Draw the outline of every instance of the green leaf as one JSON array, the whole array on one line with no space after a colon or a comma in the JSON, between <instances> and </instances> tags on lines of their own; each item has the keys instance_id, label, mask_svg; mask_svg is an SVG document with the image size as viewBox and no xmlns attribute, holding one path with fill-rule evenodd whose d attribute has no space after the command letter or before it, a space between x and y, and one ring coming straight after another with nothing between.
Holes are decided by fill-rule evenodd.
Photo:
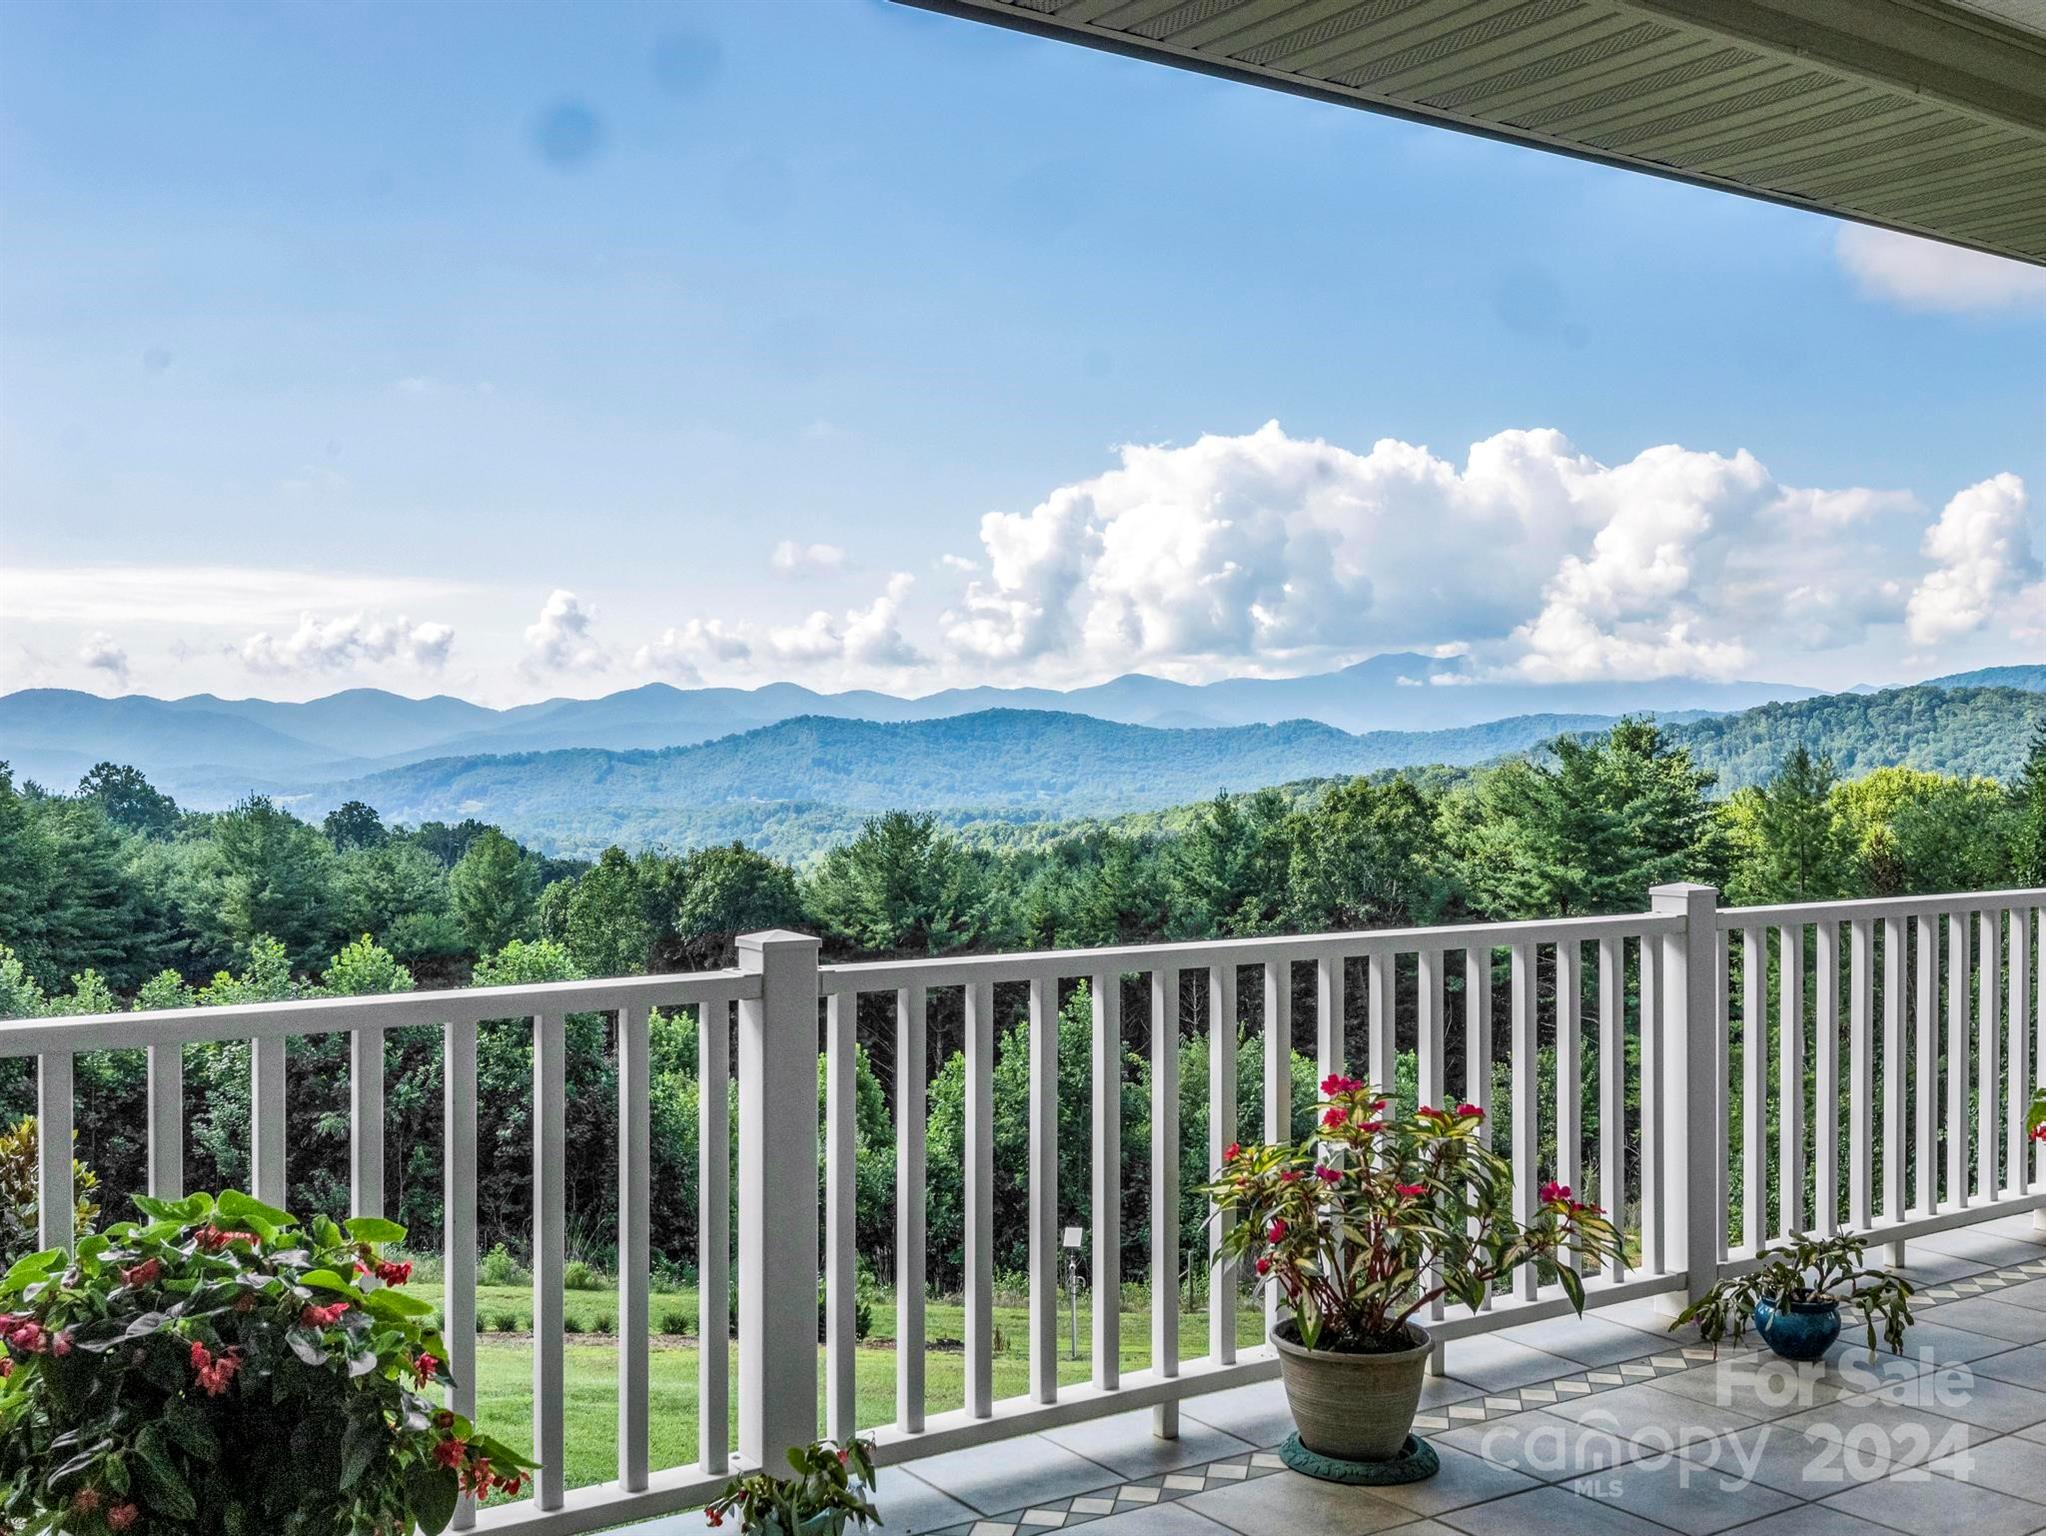
<instances>
[{"instance_id":1,"label":"green leaf","mask_svg":"<svg viewBox=\"0 0 2046 1536\"><path fill-rule=\"evenodd\" d=\"M352 1300L359 1298L357 1288L347 1279L332 1269L320 1268L307 1271L297 1277L299 1283L303 1285L344 1294Z\"/></svg>"},{"instance_id":2,"label":"green leaf","mask_svg":"<svg viewBox=\"0 0 2046 1536\"><path fill-rule=\"evenodd\" d=\"M396 1289L382 1288L362 1296L363 1308L374 1316L394 1321L414 1319L431 1314L435 1310L432 1303Z\"/></svg>"},{"instance_id":3,"label":"green leaf","mask_svg":"<svg viewBox=\"0 0 2046 1536\"><path fill-rule=\"evenodd\" d=\"M242 1224L259 1221L274 1229L288 1228L295 1225L295 1219L287 1212L259 1201L239 1191L227 1190L220 1195L217 1208L219 1216L225 1221Z\"/></svg>"},{"instance_id":4,"label":"green leaf","mask_svg":"<svg viewBox=\"0 0 2046 1536\"><path fill-rule=\"evenodd\" d=\"M1581 1278L1573 1268L1566 1266L1560 1266L1557 1271L1562 1286L1574 1309L1581 1314L1585 1305L1585 1289Z\"/></svg>"},{"instance_id":5,"label":"green leaf","mask_svg":"<svg viewBox=\"0 0 2046 1536\"><path fill-rule=\"evenodd\" d=\"M153 1423L143 1429L135 1443L137 1475L143 1500L156 1513L173 1522L190 1522L197 1517L197 1503L190 1487L172 1459L161 1428Z\"/></svg>"},{"instance_id":6,"label":"green leaf","mask_svg":"<svg viewBox=\"0 0 2046 1536\"><path fill-rule=\"evenodd\" d=\"M205 1412L182 1396L167 1399L163 1405L161 1423L170 1440L189 1455L209 1464L218 1463L221 1453L221 1446Z\"/></svg>"},{"instance_id":7,"label":"green leaf","mask_svg":"<svg viewBox=\"0 0 2046 1536\"><path fill-rule=\"evenodd\" d=\"M407 1235L407 1229L401 1225L382 1218L372 1217L355 1217L344 1223L349 1236L356 1241L379 1244L402 1243Z\"/></svg>"},{"instance_id":8,"label":"green leaf","mask_svg":"<svg viewBox=\"0 0 2046 1536\"><path fill-rule=\"evenodd\" d=\"M380 1424L364 1418L352 1419L343 1437L340 1487L343 1491L353 1488L386 1445L386 1436Z\"/></svg>"},{"instance_id":9,"label":"green leaf","mask_svg":"<svg viewBox=\"0 0 2046 1536\"><path fill-rule=\"evenodd\" d=\"M64 1250L58 1248L30 1254L15 1261L0 1280L0 1287L12 1291L46 1277L64 1257Z\"/></svg>"},{"instance_id":10,"label":"green leaf","mask_svg":"<svg viewBox=\"0 0 2046 1536\"><path fill-rule=\"evenodd\" d=\"M446 1529L453 1519L459 1495L458 1480L453 1470L426 1463L416 1463L406 1470L404 1481L406 1505L411 1517L426 1536L437 1536Z\"/></svg>"}]
</instances>

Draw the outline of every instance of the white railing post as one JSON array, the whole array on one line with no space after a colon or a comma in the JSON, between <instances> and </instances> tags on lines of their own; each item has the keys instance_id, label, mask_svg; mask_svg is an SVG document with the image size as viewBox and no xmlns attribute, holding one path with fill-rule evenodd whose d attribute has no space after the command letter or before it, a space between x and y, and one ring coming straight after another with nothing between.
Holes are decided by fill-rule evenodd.
<instances>
[{"instance_id":1,"label":"white railing post","mask_svg":"<svg viewBox=\"0 0 2046 1536\"><path fill-rule=\"evenodd\" d=\"M38 1239L44 1249L73 1249L75 1237L74 1104L74 1059L68 1051L58 1051L38 1057L37 1091L38 1099Z\"/></svg>"},{"instance_id":2,"label":"white railing post","mask_svg":"<svg viewBox=\"0 0 2046 1536\"><path fill-rule=\"evenodd\" d=\"M1716 926L1717 890L1710 886L1682 883L1653 888L1650 894L1654 913L1681 915L1684 930L1664 937L1661 969L1663 1042L1662 1161L1664 1232L1668 1267L1689 1275L1684 1296L1667 1293L1657 1301L1676 1310L1703 1296L1718 1280L1718 1233L1725 1214L1720 1195L1720 1171L1713 1168L1709 1150L1717 1144L1714 1116L1722 1126L1725 1112L1715 1080L1715 972L1718 941Z\"/></svg>"},{"instance_id":3,"label":"white railing post","mask_svg":"<svg viewBox=\"0 0 2046 1536\"><path fill-rule=\"evenodd\" d=\"M736 943L740 971L761 975L761 997L740 1003L737 1044L738 1138L739 1454L753 1465L772 1469L783 1465L786 1450L812 1442L817 1428L817 1290L819 1270L818 1135L818 940L792 932L772 931L741 936Z\"/></svg>"}]
</instances>

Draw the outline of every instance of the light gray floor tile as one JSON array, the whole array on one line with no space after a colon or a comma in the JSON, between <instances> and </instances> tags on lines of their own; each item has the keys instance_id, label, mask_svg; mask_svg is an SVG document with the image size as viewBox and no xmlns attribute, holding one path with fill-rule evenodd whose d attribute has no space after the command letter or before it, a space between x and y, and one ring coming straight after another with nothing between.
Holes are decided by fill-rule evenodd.
<instances>
[{"instance_id":1,"label":"light gray floor tile","mask_svg":"<svg viewBox=\"0 0 2046 1536\"><path fill-rule=\"evenodd\" d=\"M1936 1363L1973 1360L2007 1350L2010 1346L2008 1341L1939 1321L1922 1321L1913 1324L1907 1331L1902 1356L1911 1359L1929 1359ZM1888 1353L1886 1346L1878 1346L1883 1352ZM1943 1310L1934 1315L1943 1318Z\"/></svg>"},{"instance_id":2,"label":"light gray floor tile","mask_svg":"<svg viewBox=\"0 0 2046 1536\"><path fill-rule=\"evenodd\" d=\"M2022 1306L2035 1311L2046 1311L2046 1279L2033 1279L2014 1285L2001 1288L1988 1293L1993 1299L2008 1305Z\"/></svg>"},{"instance_id":3,"label":"light gray floor tile","mask_svg":"<svg viewBox=\"0 0 2046 1536\"><path fill-rule=\"evenodd\" d=\"M1782 1417L1849 1395L1867 1392L1920 1373L1919 1364L1890 1356L1864 1367L1858 1360L1844 1369L1826 1362L1796 1363L1765 1355L1749 1355L1655 1379L1654 1390L1737 1412L1757 1422Z\"/></svg>"},{"instance_id":4,"label":"light gray floor tile","mask_svg":"<svg viewBox=\"0 0 2046 1536\"><path fill-rule=\"evenodd\" d=\"M1188 1398L1181 1407L1182 1425L1188 1418L1262 1448L1276 1447L1294 1430L1281 1383L1274 1380Z\"/></svg>"},{"instance_id":5,"label":"light gray floor tile","mask_svg":"<svg viewBox=\"0 0 2046 1536\"><path fill-rule=\"evenodd\" d=\"M1935 1318L1943 1324L2020 1344L2046 1342L2046 1314L1984 1296L1943 1304L1936 1309Z\"/></svg>"},{"instance_id":6,"label":"light gray floor tile","mask_svg":"<svg viewBox=\"0 0 2046 1536\"><path fill-rule=\"evenodd\" d=\"M976 1518L979 1512L951 1499L896 1466L879 1469L873 1501L883 1517L880 1525L866 1528L865 1536L906 1536L948 1528ZM622 1528L616 1536L704 1536L712 1530L699 1509ZM723 1536L729 1536L735 1527L729 1520L721 1529Z\"/></svg>"},{"instance_id":7,"label":"light gray floor tile","mask_svg":"<svg viewBox=\"0 0 2046 1536\"><path fill-rule=\"evenodd\" d=\"M1615 1433L1622 1439L1645 1443L1650 1449L1668 1449L1692 1439L1707 1438L1749 1426L1762 1418L1759 1412L1669 1393L1659 1384L1640 1383L1554 1404L1550 1413Z\"/></svg>"},{"instance_id":8,"label":"light gray floor tile","mask_svg":"<svg viewBox=\"0 0 2046 1536\"><path fill-rule=\"evenodd\" d=\"M2046 1343L2007 1348L2002 1352L1969 1361L1970 1369L1980 1376L1986 1376L2041 1390L2046 1390Z\"/></svg>"},{"instance_id":9,"label":"light gray floor tile","mask_svg":"<svg viewBox=\"0 0 2046 1536\"><path fill-rule=\"evenodd\" d=\"M1893 1470L1886 1458L1859 1455L1847 1457L1825 1432L1770 1423L1685 1445L1680 1452L1685 1461L1802 1498L1823 1498L1864 1481L1879 1479Z\"/></svg>"},{"instance_id":10,"label":"light gray floor tile","mask_svg":"<svg viewBox=\"0 0 2046 1536\"><path fill-rule=\"evenodd\" d=\"M1540 1410L1501 1417L1482 1424L1470 1424L1430 1438L1439 1445L1455 1447L1541 1482L1552 1482L1609 1469L1636 1455L1636 1448L1607 1425L1582 1423Z\"/></svg>"},{"instance_id":11,"label":"light gray floor tile","mask_svg":"<svg viewBox=\"0 0 2046 1536\"><path fill-rule=\"evenodd\" d=\"M1907 1264L1912 1251L1920 1248L1977 1261L1995 1267L2004 1267L2036 1261L2046 1256L2040 1244L2002 1233L1986 1231L1979 1227L1962 1227L1934 1233L1909 1241L1906 1252Z\"/></svg>"},{"instance_id":12,"label":"light gray floor tile","mask_svg":"<svg viewBox=\"0 0 2046 1536\"><path fill-rule=\"evenodd\" d=\"M1921 1288L1985 1273L1997 1266L1978 1259L1961 1255L1943 1253L1914 1244L1907 1247L1907 1262L1901 1272L1908 1281Z\"/></svg>"},{"instance_id":13,"label":"light gray floor tile","mask_svg":"<svg viewBox=\"0 0 2046 1536\"><path fill-rule=\"evenodd\" d=\"M1796 1506L1800 1501L1791 1495L1740 1479L1736 1474L1673 1456L1629 1464L1569 1483L1571 1490L1694 1536L1706 1536Z\"/></svg>"},{"instance_id":14,"label":"light gray floor tile","mask_svg":"<svg viewBox=\"0 0 2046 1536\"><path fill-rule=\"evenodd\" d=\"M1189 1400L1182 1407L1180 1433L1176 1439L1162 1439L1153 1434L1151 1410L1142 1409L1042 1431L1043 1437L1111 1470L1115 1475L1132 1478L1180 1468L1262 1448L1191 1417L1196 1400Z\"/></svg>"},{"instance_id":15,"label":"light gray floor tile","mask_svg":"<svg viewBox=\"0 0 2046 1536\"><path fill-rule=\"evenodd\" d=\"M1845 1447L1844 1459L1872 1466L1883 1460L1898 1468L1913 1466L1994 1438L1995 1434L1919 1404L1908 1404L1874 1396L1847 1398L1777 1422L1777 1428L1803 1435L1815 1442L1815 1449L1831 1445Z\"/></svg>"},{"instance_id":16,"label":"light gray floor tile","mask_svg":"<svg viewBox=\"0 0 2046 1536\"><path fill-rule=\"evenodd\" d=\"M1540 1487L1540 1481L1431 1436L1431 1443L1441 1462L1440 1471L1432 1478L1411 1484L1372 1489L1374 1495L1419 1514L1438 1515L1454 1509Z\"/></svg>"},{"instance_id":17,"label":"light gray floor tile","mask_svg":"<svg viewBox=\"0 0 2046 1536\"><path fill-rule=\"evenodd\" d=\"M1561 1487L1546 1488L1474 1506L1445 1515L1443 1521L1472 1536L1666 1536L1665 1528L1656 1526L1611 1504L1579 1496Z\"/></svg>"},{"instance_id":18,"label":"light gray floor tile","mask_svg":"<svg viewBox=\"0 0 2046 1536\"><path fill-rule=\"evenodd\" d=\"M1956 1483L1948 1478L1902 1473L1840 1493L1825 1501L1825 1505L1909 1532L1966 1531L1971 1536L2030 1536L2045 1517L2040 1506L1985 1487Z\"/></svg>"},{"instance_id":19,"label":"light gray floor tile","mask_svg":"<svg viewBox=\"0 0 2046 1536\"><path fill-rule=\"evenodd\" d=\"M1450 1341L1446 1347L1446 1374L1473 1384L1489 1393L1498 1393L1573 1373L1583 1368L1578 1362L1492 1334Z\"/></svg>"},{"instance_id":20,"label":"light gray floor tile","mask_svg":"<svg viewBox=\"0 0 2046 1536\"><path fill-rule=\"evenodd\" d=\"M1449 1527L1436 1520L1428 1519L1393 1528L1384 1536L1462 1536Z\"/></svg>"},{"instance_id":21,"label":"light gray floor tile","mask_svg":"<svg viewBox=\"0 0 2046 1536\"><path fill-rule=\"evenodd\" d=\"M1466 1401L1481 1394L1482 1389L1474 1384L1450 1375L1425 1376L1420 1404L1423 1410L1444 1406L1451 1403Z\"/></svg>"},{"instance_id":22,"label":"light gray floor tile","mask_svg":"<svg viewBox=\"0 0 2046 1536\"><path fill-rule=\"evenodd\" d=\"M1292 1532L1346 1533L1350 1536L1363 1536L1412 1521L1412 1511L1378 1498L1374 1492L1311 1479L1288 1470L1242 1483L1190 1495L1179 1503L1244 1536L1272 1536Z\"/></svg>"},{"instance_id":23,"label":"light gray floor tile","mask_svg":"<svg viewBox=\"0 0 2046 1536\"><path fill-rule=\"evenodd\" d=\"M1002 1441L997 1447L973 1448L920 1459L906 1466L914 1476L979 1513L994 1513L1094 1490L1116 1480L1116 1473L1036 1434Z\"/></svg>"},{"instance_id":24,"label":"light gray floor tile","mask_svg":"<svg viewBox=\"0 0 2046 1536\"><path fill-rule=\"evenodd\" d=\"M1155 1505L1110 1515L1089 1523L1084 1527L1092 1536L1225 1536L1226 1528L1190 1509L1182 1502Z\"/></svg>"},{"instance_id":25,"label":"light gray floor tile","mask_svg":"<svg viewBox=\"0 0 2046 1536\"><path fill-rule=\"evenodd\" d=\"M1740 1528L1740 1536L1891 1536L1891 1528L1874 1524L1842 1511L1822 1505L1805 1504Z\"/></svg>"},{"instance_id":26,"label":"light gray floor tile","mask_svg":"<svg viewBox=\"0 0 2046 1536\"><path fill-rule=\"evenodd\" d=\"M1879 1401L1912 1405L1963 1422L2004 1434L2046 1420L2046 1394L1987 1376L1978 1376L1969 1365L1944 1366L1874 1394Z\"/></svg>"},{"instance_id":27,"label":"light gray floor tile","mask_svg":"<svg viewBox=\"0 0 2046 1536\"><path fill-rule=\"evenodd\" d=\"M1593 1314L1581 1317L1567 1316L1502 1330L1498 1337L1585 1365L1608 1365L1667 1351L1672 1341L1659 1331L1652 1333Z\"/></svg>"},{"instance_id":28,"label":"light gray floor tile","mask_svg":"<svg viewBox=\"0 0 2046 1536\"><path fill-rule=\"evenodd\" d=\"M1971 1448L1963 1456L1936 1460L1929 1464L1931 1470L1959 1481L1993 1489L2039 1503L2046 1503L2046 1443L2012 1434Z\"/></svg>"}]
</instances>

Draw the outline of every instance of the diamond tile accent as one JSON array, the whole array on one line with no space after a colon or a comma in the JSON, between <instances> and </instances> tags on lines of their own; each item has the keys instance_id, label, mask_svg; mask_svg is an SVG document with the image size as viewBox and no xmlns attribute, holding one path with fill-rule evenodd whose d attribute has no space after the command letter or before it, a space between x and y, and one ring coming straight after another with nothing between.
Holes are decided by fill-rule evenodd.
<instances>
[{"instance_id":1,"label":"diamond tile accent","mask_svg":"<svg viewBox=\"0 0 2046 1536\"><path fill-rule=\"evenodd\" d=\"M1284 1464L1276 1452L1258 1452L1252 1456L1250 1464L1255 1467L1259 1467L1276 1470L1283 1468Z\"/></svg>"},{"instance_id":2,"label":"diamond tile accent","mask_svg":"<svg viewBox=\"0 0 2046 1536\"><path fill-rule=\"evenodd\" d=\"M1113 1512L1115 1499L1097 1496L1084 1496L1071 1500L1069 1513L1075 1515L1104 1515Z\"/></svg>"},{"instance_id":3,"label":"diamond tile accent","mask_svg":"<svg viewBox=\"0 0 2046 1536\"><path fill-rule=\"evenodd\" d=\"M970 1536L1015 1536L1017 1529L1016 1524L1000 1521L979 1521L970 1528Z\"/></svg>"},{"instance_id":4,"label":"diamond tile accent","mask_svg":"<svg viewBox=\"0 0 2046 1536\"><path fill-rule=\"evenodd\" d=\"M1117 1497L1118 1501L1126 1501L1143 1504L1156 1503L1162 1496L1162 1490L1157 1487L1137 1485L1127 1485L1118 1490Z\"/></svg>"},{"instance_id":5,"label":"diamond tile accent","mask_svg":"<svg viewBox=\"0 0 2046 1536\"><path fill-rule=\"evenodd\" d=\"M1180 1473L1174 1473L1163 1477L1163 1488L1184 1491L1201 1491L1205 1489L1206 1482L1203 1476Z\"/></svg>"}]
</instances>

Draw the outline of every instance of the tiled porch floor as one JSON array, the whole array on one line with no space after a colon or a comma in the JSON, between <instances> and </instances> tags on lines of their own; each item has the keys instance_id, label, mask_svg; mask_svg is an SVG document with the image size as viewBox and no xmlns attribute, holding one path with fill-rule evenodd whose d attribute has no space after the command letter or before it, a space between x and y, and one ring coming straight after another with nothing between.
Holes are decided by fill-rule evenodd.
<instances>
[{"instance_id":1,"label":"tiled porch floor","mask_svg":"<svg viewBox=\"0 0 2046 1536\"><path fill-rule=\"evenodd\" d=\"M1142 1411L884 1469L877 1497L890 1536L1028 1536L1086 1526L1089 1536L1354 1536L1397 1531L1402 1536L1652 1536L1673 1531L1702 1536L1738 1529L1759 1536L1861 1536L1963 1529L1980 1536L2046 1531L2046 1240L2026 1215L1914 1241L1908 1254L1921 1291L1905 1356L1868 1355L1849 1337L1822 1368L1801 1376L1754 1349L1710 1351L1668 1333L1648 1303L1513 1329L1447 1346L1447 1375L1430 1381L1417 1428L1437 1446L1443 1469L1431 1481L1370 1491L1319 1483L1283 1468L1273 1451L1292 1427L1276 1381L1187 1400L1177 1441L1156 1440ZM703 1528L697 1515L637 1527L638 1536L677 1536Z\"/></svg>"}]
</instances>

